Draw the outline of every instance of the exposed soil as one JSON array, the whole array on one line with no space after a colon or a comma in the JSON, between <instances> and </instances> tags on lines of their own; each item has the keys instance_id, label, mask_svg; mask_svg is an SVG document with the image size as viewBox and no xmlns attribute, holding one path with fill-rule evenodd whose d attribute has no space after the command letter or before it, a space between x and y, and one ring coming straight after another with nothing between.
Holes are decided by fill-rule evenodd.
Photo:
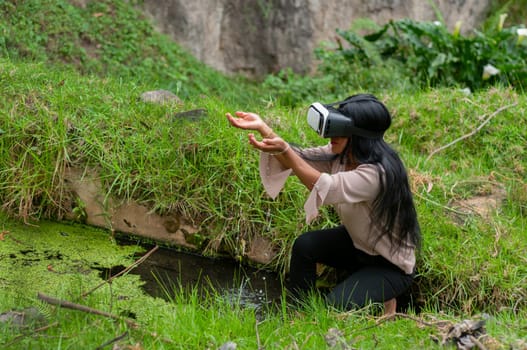
<instances>
[{"instance_id":1,"label":"exposed soil","mask_svg":"<svg viewBox=\"0 0 527 350\"><path fill-rule=\"evenodd\" d=\"M185 234L192 234L198 232L199 228L191 225L184 218L174 215L161 216L153 212L148 208L132 201L120 202L113 198L105 198L96 171L84 171L80 169L68 168L65 174L65 181L74 197L78 198L77 202L82 203L82 210L86 224L104 228L114 231L131 234L192 249L197 248L185 240ZM71 203L72 210L69 219L77 219L79 212L74 213L75 204Z\"/></svg>"},{"instance_id":2,"label":"exposed soil","mask_svg":"<svg viewBox=\"0 0 527 350\"><path fill-rule=\"evenodd\" d=\"M146 238L158 242L194 250L199 249L192 242L192 236L200 232L201 228L192 224L190 220L173 213L164 216L157 214L147 207L132 201L123 202L112 198L105 198L99 179L95 171L85 171L74 168L68 168L65 174L65 182L68 186L68 190L72 195L70 206L70 213L65 217L72 220L79 219L79 212L82 211L83 220L86 224L104 228L114 231ZM258 264L266 264L272 261L276 255L276 251L271 243L265 237L255 236L247 245L243 253L248 260Z\"/></svg>"},{"instance_id":3,"label":"exposed soil","mask_svg":"<svg viewBox=\"0 0 527 350\"><path fill-rule=\"evenodd\" d=\"M470 198L454 201L450 206L460 214L471 215L477 215L483 218L488 219L498 210L502 203L506 198L507 194L503 186L494 183L485 193L470 197Z\"/></svg>"}]
</instances>

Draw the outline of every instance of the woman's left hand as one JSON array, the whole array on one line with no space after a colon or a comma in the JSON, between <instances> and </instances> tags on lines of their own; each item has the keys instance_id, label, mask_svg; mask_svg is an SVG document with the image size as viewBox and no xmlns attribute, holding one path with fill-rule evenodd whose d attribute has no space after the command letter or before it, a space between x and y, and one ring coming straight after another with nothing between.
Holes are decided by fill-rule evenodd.
<instances>
[{"instance_id":1,"label":"woman's left hand","mask_svg":"<svg viewBox=\"0 0 527 350\"><path fill-rule=\"evenodd\" d=\"M263 152L275 154L280 154L286 151L289 147L288 143L281 138L277 136L273 138L266 138L261 141L257 140L254 134L248 134L250 144L255 148Z\"/></svg>"}]
</instances>

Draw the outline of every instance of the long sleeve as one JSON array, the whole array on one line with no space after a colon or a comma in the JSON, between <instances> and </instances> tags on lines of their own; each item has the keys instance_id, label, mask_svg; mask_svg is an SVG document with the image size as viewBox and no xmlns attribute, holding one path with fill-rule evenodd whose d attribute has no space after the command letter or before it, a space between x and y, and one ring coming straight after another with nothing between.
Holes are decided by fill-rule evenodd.
<instances>
[{"instance_id":1,"label":"long sleeve","mask_svg":"<svg viewBox=\"0 0 527 350\"><path fill-rule=\"evenodd\" d=\"M276 198L284 186L287 179L292 173L291 169L284 168L280 162L273 156L268 154L269 153L261 152L260 157L259 170L262 183L268 195L272 198Z\"/></svg>"},{"instance_id":2,"label":"long sleeve","mask_svg":"<svg viewBox=\"0 0 527 350\"><path fill-rule=\"evenodd\" d=\"M267 153L263 152L260 155L259 170L262 183L267 194L273 199L277 197L279 193L283 188L288 177L294 174L291 169L286 168L273 156ZM330 145L305 149L301 151L304 156L315 159L318 157L323 158L323 157L331 154ZM330 172L332 161L316 161L305 159L307 163L322 172Z\"/></svg>"}]
</instances>

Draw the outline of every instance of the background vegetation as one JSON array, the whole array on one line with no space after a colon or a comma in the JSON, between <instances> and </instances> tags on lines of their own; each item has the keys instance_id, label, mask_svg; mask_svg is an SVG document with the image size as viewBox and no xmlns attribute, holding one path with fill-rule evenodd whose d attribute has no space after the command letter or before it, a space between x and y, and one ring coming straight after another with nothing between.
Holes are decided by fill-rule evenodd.
<instances>
[{"instance_id":1,"label":"background vegetation","mask_svg":"<svg viewBox=\"0 0 527 350\"><path fill-rule=\"evenodd\" d=\"M526 337L525 312L527 306L526 173L524 120L527 103L524 88L526 41L516 45L515 27L506 23L500 32L494 22L505 9L517 8L513 1L500 8L477 36L458 37L433 24L405 21L386 24L403 32L398 38L379 31L377 40L369 42L351 30L340 34L359 51L327 46L317 51L322 63L317 76L303 77L288 71L267 78L262 86L239 77L226 77L201 64L153 28L127 1L96 1L82 7L62 0L40 1L0 1L0 195L3 212L30 224L45 219L61 219L65 213L64 170L70 166L98 170L107 194L139 201L159 212L177 211L201 225L201 247L206 254L226 254L243 260L243 244L260 234L272 241L279 253L269 268L285 272L291 242L297 234L308 229L301 210L307 193L294 177L288 181L287 189L273 202L263 192L257 171L258 155L248 146L245 133L229 128L223 114L241 109L257 111L286 139L306 146L324 142L305 129L305 104L315 100L332 101L360 91L372 91L387 104L394 116L394 124L386 139L402 154L410 173L424 238L424 247L419 257L418 304L423 310L470 316L484 311L497 317L490 326L502 345L516 346L515 340ZM264 323L271 347L293 347L304 336L306 348L320 348L327 331L333 326L350 334L373 323L367 312L339 317L314 302L310 311L293 321L285 311ZM227 318L233 327L230 334L240 334L241 343L254 336L255 314L212 300L212 311L178 298L172 307L188 310L187 320L194 320L194 339L178 339L179 343L201 348L218 346L229 340L221 329ZM481 80L480 69L467 70L475 56L461 54L455 58L466 78L459 80L449 65L431 67L416 48L428 42L445 42L444 50L461 41L466 45L493 44L488 53L499 52L503 40L509 49L501 57L514 63L511 70L488 81ZM173 318L164 311L152 318L137 304L133 307L149 330L171 337L182 330L167 326ZM141 92L163 88L175 92L183 102L156 106L139 101ZM400 345L408 347L433 346L416 326ZM397 61L402 52L386 60L381 49L397 38L397 50L408 45L404 65ZM2 307L24 306L34 301L34 295L22 293L24 297L8 294ZM500 205L484 213L467 210L465 200L474 199ZM208 116L195 120L176 120L175 113L205 107ZM385 325L389 337L414 323L400 319L395 326ZM313 226L332 226L336 220L328 209ZM97 306L117 297L111 291L90 301ZM73 317L79 330L89 321L66 313L58 316L61 321ZM110 328L90 341L96 344L121 329ZM76 286L48 290L66 298ZM4 231L25 231L5 218ZM283 324L294 340L281 342L285 335L277 331ZM206 332L210 319L219 319L214 331ZM362 346L369 347L377 336L369 334ZM4 274L0 281L10 287L10 274ZM215 251L208 249L212 240L220 242ZM429 34L414 37L416 28ZM255 338L243 346L256 348ZM310 324L325 325L317 332ZM151 336L152 344L164 343ZM462 89L469 86L474 90L469 94ZM310 332L318 334L311 341Z\"/></svg>"}]
</instances>

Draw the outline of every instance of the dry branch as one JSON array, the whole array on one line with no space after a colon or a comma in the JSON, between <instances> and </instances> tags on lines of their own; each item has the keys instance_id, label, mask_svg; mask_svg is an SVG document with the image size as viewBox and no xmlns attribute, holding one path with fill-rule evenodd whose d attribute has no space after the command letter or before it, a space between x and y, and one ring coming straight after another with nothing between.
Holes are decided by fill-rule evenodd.
<instances>
[{"instance_id":1,"label":"dry branch","mask_svg":"<svg viewBox=\"0 0 527 350\"><path fill-rule=\"evenodd\" d=\"M138 324L133 320L121 318L122 317L107 312L92 308L84 305L73 303L68 301L55 298L51 297L39 292L38 294L38 298L43 301L49 304L54 305L61 307L80 311L88 313L102 316L116 320L122 320L126 322L128 326L134 328L138 328Z\"/></svg>"},{"instance_id":2,"label":"dry branch","mask_svg":"<svg viewBox=\"0 0 527 350\"><path fill-rule=\"evenodd\" d=\"M83 298L90 294L102 286L108 283L110 283L116 278L128 272L139 265L143 262L156 251L159 247L157 244L156 246L152 248L152 249L139 259L129 266L117 274L104 281L95 287L88 291L82 294L81 297Z\"/></svg>"},{"instance_id":3,"label":"dry branch","mask_svg":"<svg viewBox=\"0 0 527 350\"><path fill-rule=\"evenodd\" d=\"M7 343L1 344L7 348L12 345L16 343L25 337L29 335L34 335L40 332L42 332L50 328L54 327L58 325L58 322L54 322L54 323L35 329L32 334L24 334L16 336L16 337L9 342Z\"/></svg>"},{"instance_id":4,"label":"dry branch","mask_svg":"<svg viewBox=\"0 0 527 350\"><path fill-rule=\"evenodd\" d=\"M494 117L498 114L506 109L513 107L517 105L517 103L514 103L509 105L500 107L486 119L474 130L469 133L464 135L453 141L431 152L429 156L427 157L426 161L427 161L435 154L449 147L458 142L468 138L473 135L477 133L479 131Z\"/></svg>"},{"instance_id":5,"label":"dry branch","mask_svg":"<svg viewBox=\"0 0 527 350\"><path fill-rule=\"evenodd\" d=\"M95 349L97 350L101 350L105 347L114 343L124 338L128 335L128 331L127 331L122 334L106 342L100 346Z\"/></svg>"}]
</instances>

